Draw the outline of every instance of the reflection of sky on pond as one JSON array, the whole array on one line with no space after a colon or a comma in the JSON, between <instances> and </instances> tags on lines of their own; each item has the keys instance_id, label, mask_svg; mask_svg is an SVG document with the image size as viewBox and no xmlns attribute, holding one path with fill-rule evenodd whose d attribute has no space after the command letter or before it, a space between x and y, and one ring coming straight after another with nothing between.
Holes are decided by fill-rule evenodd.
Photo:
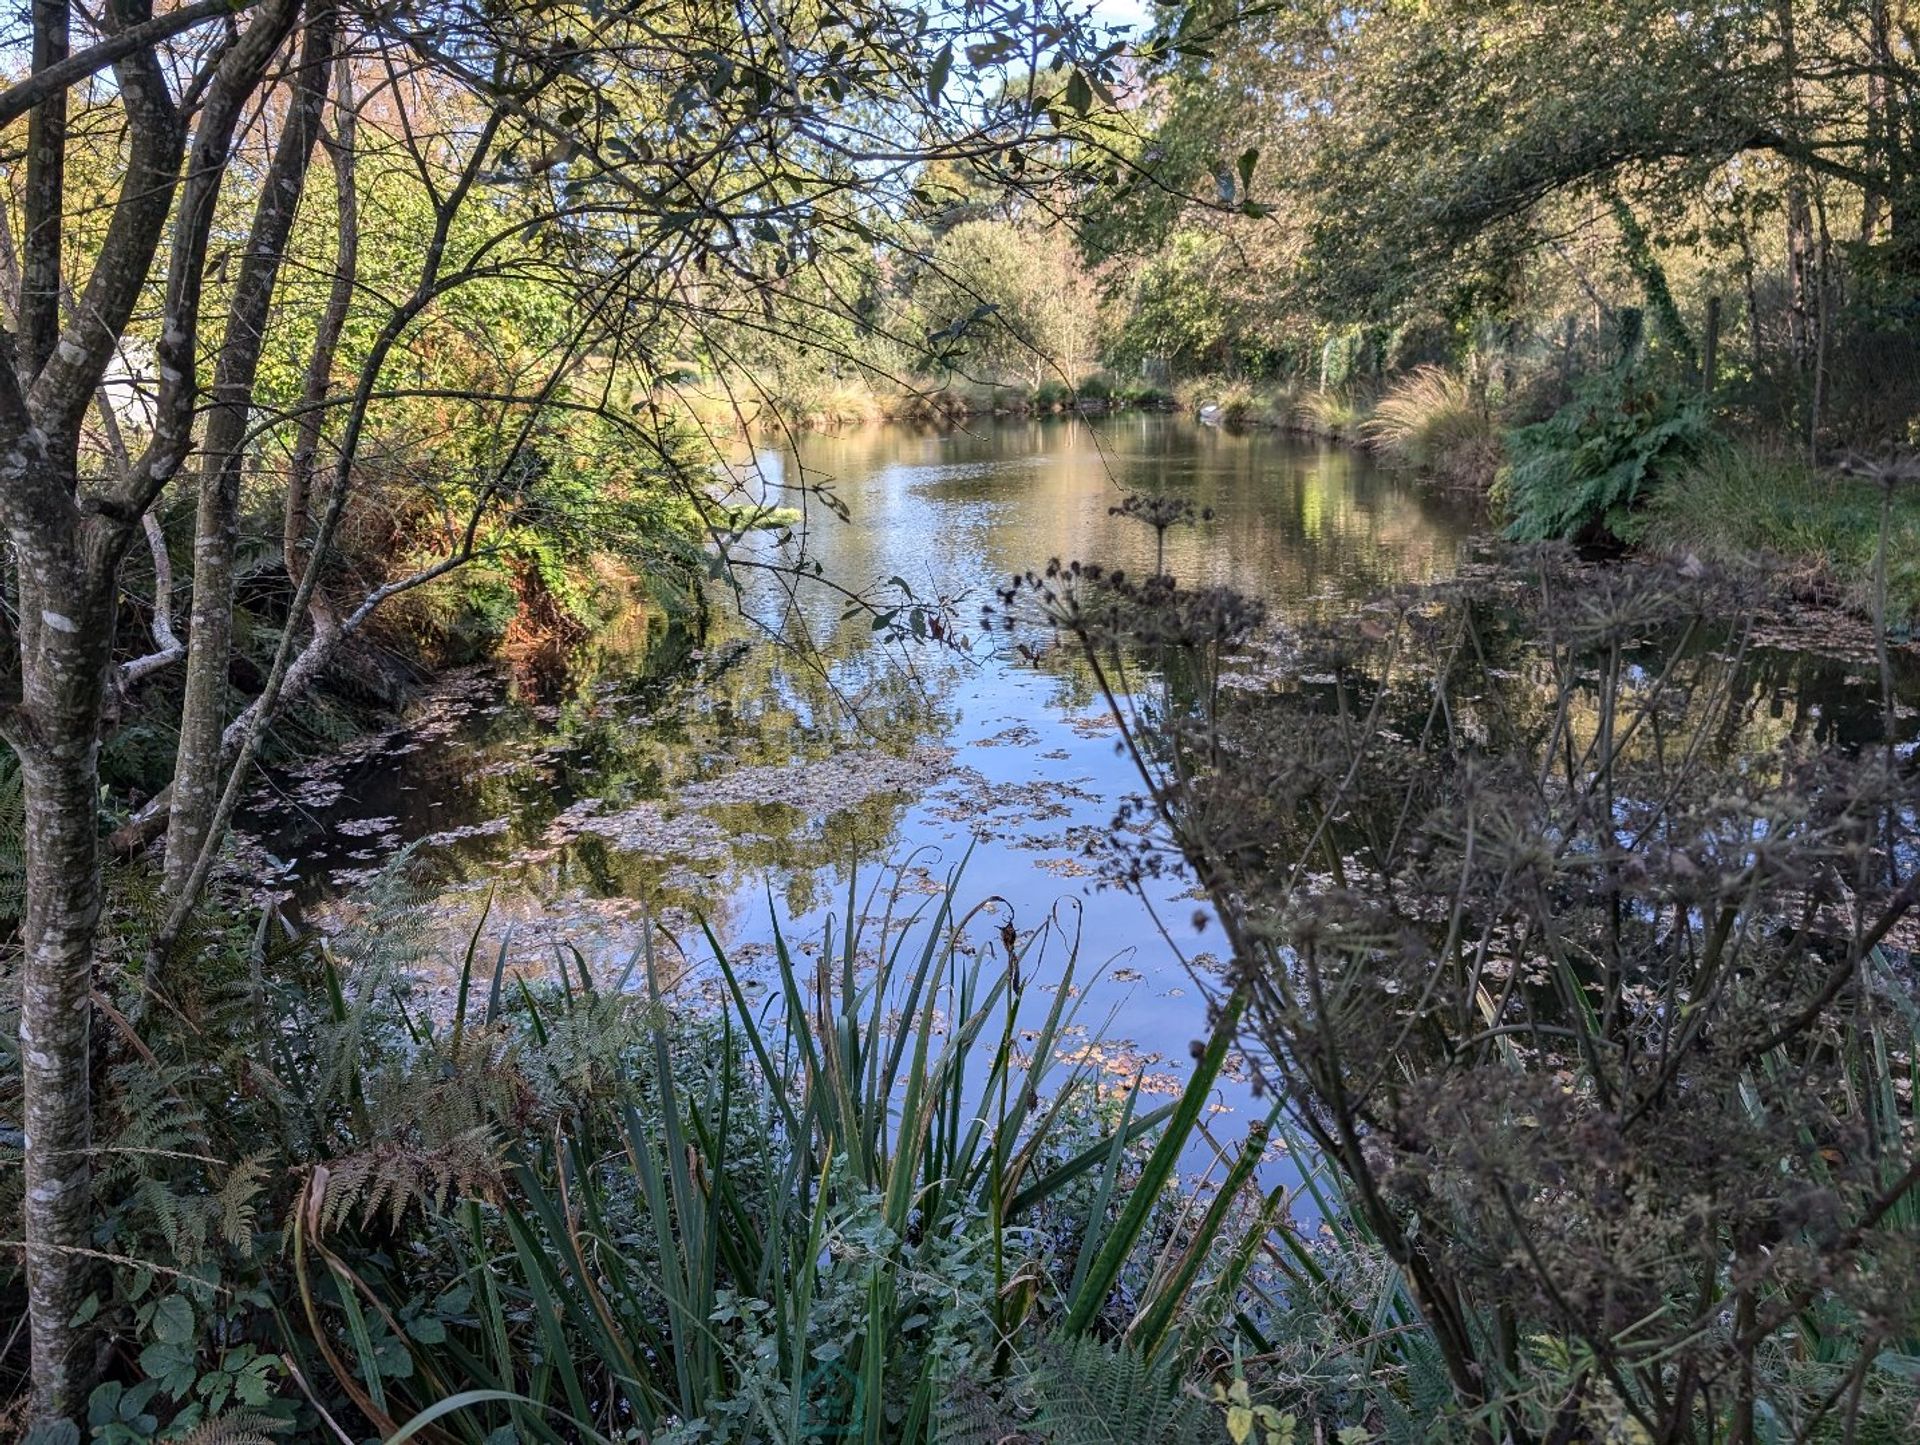
<instances>
[{"instance_id":1,"label":"reflection of sky on pond","mask_svg":"<svg viewBox=\"0 0 1920 1445\"><path fill-rule=\"evenodd\" d=\"M826 579L856 590L898 575L922 596L951 599L973 640L966 651L882 648L867 616L847 616L844 595L744 568L738 612L721 603L705 639L642 617L596 642L559 686L482 674L454 680L399 734L277 783L259 816L263 844L295 867L294 894L321 914L350 912L372 874L403 843L415 841L434 894L421 915L444 935L449 977L474 929L489 959L507 934L516 965L549 976L561 942L616 977L652 919L693 958L687 987L714 991L695 917L765 986L774 916L805 961L829 914L843 915L855 859L863 898L889 859L903 865L901 907L921 901L965 858L956 906L1001 900L972 936L990 943L1009 914L1022 933L1053 920L1079 940L1077 980L1089 989L1079 1022L1108 1039L1102 1056L1117 1077L1142 1068L1154 1088L1174 1088L1206 1023L1208 932L1195 932L1196 901L1177 880L1150 886L1146 899L1098 886L1079 840L1102 835L1137 780L1084 673L1062 661L1036 667L980 637L976 619L997 582L1057 555L1145 572L1154 560L1151 529L1108 513L1128 489L1175 491L1214 515L1168 535L1167 567L1182 580L1230 583L1286 608L1448 574L1474 524L1464 507L1373 469L1357 454L1266 435L1236 436L1167 417L1127 415L1094 426L1062 421L979 424L959 432L880 427L802 442L801 463L776 449L757 457L769 504L798 504L780 485L829 483L853 518L843 524L814 496L801 538L755 534L742 546L750 560L818 564ZM1733 748L1759 748L1794 734L1829 746L1872 734L1879 703L1858 659L1819 662L1775 645L1744 655ZM1059 935L1036 961L1023 1026L1045 1015L1064 954ZM1221 1139L1236 1141L1257 1108L1240 1083L1221 1086Z\"/></svg>"},{"instance_id":2,"label":"reflection of sky on pond","mask_svg":"<svg viewBox=\"0 0 1920 1445\"><path fill-rule=\"evenodd\" d=\"M1206 1024L1206 946L1184 885L1168 881L1143 899L1098 886L1080 841L1103 832L1136 779L1088 679L1067 665L1033 666L980 636L979 613L1008 576L1060 556L1145 572L1154 561L1151 529L1108 512L1131 489L1175 491L1214 515L1168 535L1167 568L1184 581L1227 582L1280 603L1353 595L1448 572L1472 522L1463 510L1344 451L1263 435L1238 436L1162 416L1124 415L1107 420L982 423L952 432L886 427L803 439L799 459L778 448L753 457L770 505L804 505L807 522L792 540L756 533L741 545L748 560L818 564L826 579L856 590L899 576L921 597L947 599L970 636L967 650L882 648L867 616L848 616L843 594L743 568L738 611L721 598L713 631L698 643L656 621L584 658L568 685L546 696L486 675L460 680L424 709L415 729L277 783L260 816L263 845L293 864L292 890L319 914L348 912L375 868L410 841L439 892L423 914L444 930L453 964L476 927L488 958L509 926L518 964L548 974L560 940L616 975L650 917L699 957L694 916L705 916L730 953L768 977L772 915L804 947L845 904L850 867L861 860L863 892L888 858L911 866L901 879L908 905L966 859L957 904L1002 900L974 934L993 941L1008 910L1022 933L1052 920L1079 939L1077 978L1092 989L1079 1021L1109 1037L1104 1054L1117 1073L1144 1067L1152 1086L1172 1088ZM1026 1008L1038 1023L1064 953L1061 936L1050 939ZM1250 1112L1243 1088L1222 1087L1227 1138L1237 1139ZM853 519L841 523L817 495L796 498L794 483L829 485Z\"/></svg>"}]
</instances>

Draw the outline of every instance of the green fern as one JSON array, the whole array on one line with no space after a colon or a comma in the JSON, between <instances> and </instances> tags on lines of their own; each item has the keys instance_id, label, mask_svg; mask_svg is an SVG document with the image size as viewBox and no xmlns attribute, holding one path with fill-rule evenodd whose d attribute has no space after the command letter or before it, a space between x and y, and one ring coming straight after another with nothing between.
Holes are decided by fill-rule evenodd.
<instances>
[{"instance_id":1,"label":"green fern","mask_svg":"<svg viewBox=\"0 0 1920 1445\"><path fill-rule=\"evenodd\" d=\"M1081 1335L1067 1341L1046 1341L1025 1377L997 1388L974 1382L949 1391L938 1434L940 1445L1189 1445L1226 1439L1223 1418L1213 1407L1189 1393L1170 1361L1151 1361L1133 1351Z\"/></svg>"},{"instance_id":2,"label":"green fern","mask_svg":"<svg viewBox=\"0 0 1920 1445\"><path fill-rule=\"evenodd\" d=\"M1511 432L1507 443L1512 460L1495 488L1509 516L1508 535L1519 541L1572 540L1602 532L1628 539L1635 526L1635 516L1664 471L1701 454L1712 442L1704 401L1648 381L1633 368L1610 370L1583 385L1575 399L1548 420Z\"/></svg>"},{"instance_id":3,"label":"green fern","mask_svg":"<svg viewBox=\"0 0 1920 1445\"><path fill-rule=\"evenodd\" d=\"M456 1041L450 1029L419 1040L360 1073L358 1146L327 1161L319 1198L321 1227L332 1230L356 1216L364 1225L383 1213L396 1225L410 1209L440 1209L456 1199L497 1197L507 1141L529 1129L540 1130L590 1098L611 1092L628 1077L651 1012L628 994L577 1000L574 1010L546 1018L546 1037L536 1044L524 1030L510 1030L502 1024L468 1023Z\"/></svg>"},{"instance_id":4,"label":"green fern","mask_svg":"<svg viewBox=\"0 0 1920 1445\"><path fill-rule=\"evenodd\" d=\"M1133 1351L1082 1336L1063 1346L1047 1346L1031 1381L1038 1404L1033 1427L1045 1445L1180 1445L1221 1438L1224 1432L1219 1413L1186 1392L1180 1374L1166 1362L1149 1361Z\"/></svg>"},{"instance_id":5,"label":"green fern","mask_svg":"<svg viewBox=\"0 0 1920 1445\"><path fill-rule=\"evenodd\" d=\"M286 1424L269 1416L245 1411L235 1411L201 1423L182 1438L179 1445L282 1445Z\"/></svg>"},{"instance_id":6,"label":"green fern","mask_svg":"<svg viewBox=\"0 0 1920 1445\"><path fill-rule=\"evenodd\" d=\"M487 985L501 959L480 960L477 933L467 955L467 1016L458 1024L406 1023L410 979L424 972L441 942L425 934L415 896L401 869L390 869L371 891L362 918L326 946L326 964L341 989L334 1019L308 1022L307 1035L319 1060L298 1108L317 1120L333 1119L331 1131L316 1130L329 1157L315 1175L317 1222L324 1231L385 1217L396 1226L410 1210L437 1210L458 1199L498 1197L508 1141L541 1132L586 1102L630 1082L640 1045L650 1037L656 1012L632 993L577 994L566 1008L543 1012L538 1030L492 1015L505 1007ZM512 1000L522 1006L530 995L516 987Z\"/></svg>"},{"instance_id":7,"label":"green fern","mask_svg":"<svg viewBox=\"0 0 1920 1445\"><path fill-rule=\"evenodd\" d=\"M22 777L11 752L0 751L0 920L9 921L22 917L25 905L25 819Z\"/></svg>"},{"instance_id":8,"label":"green fern","mask_svg":"<svg viewBox=\"0 0 1920 1445\"><path fill-rule=\"evenodd\" d=\"M164 786L171 777L177 750L177 732L160 725L150 717L137 714L122 725L113 729L103 741L100 759L102 785L113 792L147 795Z\"/></svg>"}]
</instances>

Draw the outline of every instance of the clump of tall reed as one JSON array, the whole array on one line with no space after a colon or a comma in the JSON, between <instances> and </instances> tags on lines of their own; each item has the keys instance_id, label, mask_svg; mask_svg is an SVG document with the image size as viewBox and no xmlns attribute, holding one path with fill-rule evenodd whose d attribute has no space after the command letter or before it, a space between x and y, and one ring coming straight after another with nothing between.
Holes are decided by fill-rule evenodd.
<instances>
[{"instance_id":1,"label":"clump of tall reed","mask_svg":"<svg viewBox=\"0 0 1920 1445\"><path fill-rule=\"evenodd\" d=\"M1280 424L1304 435L1336 440L1352 439L1358 434L1366 415L1365 404L1352 394L1338 389L1322 388L1302 391L1291 403Z\"/></svg>"},{"instance_id":2,"label":"clump of tall reed","mask_svg":"<svg viewBox=\"0 0 1920 1445\"><path fill-rule=\"evenodd\" d=\"M1218 422L1231 427L1283 425L1286 412L1286 394L1258 389L1252 382L1238 378L1205 377L1184 380L1177 384L1172 395L1176 405L1206 420Z\"/></svg>"}]
</instances>

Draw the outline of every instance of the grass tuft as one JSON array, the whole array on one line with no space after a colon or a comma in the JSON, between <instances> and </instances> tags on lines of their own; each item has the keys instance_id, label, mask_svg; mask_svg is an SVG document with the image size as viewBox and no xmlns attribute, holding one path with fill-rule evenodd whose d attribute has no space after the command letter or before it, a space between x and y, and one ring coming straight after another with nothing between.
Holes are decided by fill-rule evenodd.
<instances>
[{"instance_id":1,"label":"grass tuft","mask_svg":"<svg viewBox=\"0 0 1920 1445\"><path fill-rule=\"evenodd\" d=\"M1501 443L1496 423L1484 398L1465 378L1439 367L1423 366L1395 383L1378 401L1371 415L1358 427L1361 441L1392 463L1463 485L1485 486L1491 483L1501 461Z\"/></svg>"},{"instance_id":2,"label":"grass tuft","mask_svg":"<svg viewBox=\"0 0 1920 1445\"><path fill-rule=\"evenodd\" d=\"M1874 562L1883 499L1879 485L1863 478L1814 471L1797 455L1750 446L1731 446L1710 450L1669 477L1646 507L1642 544L1652 549L1695 557L1713 564L1767 559L1786 575L1795 594L1807 601L1843 606L1864 615L1871 612ZM1888 551L1888 613L1894 626L1910 631L1920 614L1920 494L1900 489L1894 495Z\"/></svg>"}]
</instances>

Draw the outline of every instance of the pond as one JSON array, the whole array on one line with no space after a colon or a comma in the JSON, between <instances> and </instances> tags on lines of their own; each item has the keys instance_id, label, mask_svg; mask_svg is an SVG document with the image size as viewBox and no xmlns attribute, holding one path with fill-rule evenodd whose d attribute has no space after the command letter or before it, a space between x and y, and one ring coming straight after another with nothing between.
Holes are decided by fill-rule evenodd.
<instances>
[{"instance_id":1,"label":"pond","mask_svg":"<svg viewBox=\"0 0 1920 1445\"><path fill-rule=\"evenodd\" d=\"M1181 581L1231 583L1285 613L1449 574L1484 524L1477 505L1379 469L1353 450L1137 412L1104 419L981 422L948 431L879 426L743 456L770 485L830 482L850 521L813 499L794 538L757 532L742 545L743 567L737 597L720 596L706 635L654 624L598 639L560 681L481 671L446 680L399 730L272 781L257 800L250 829L295 906L322 920L349 914L395 851L411 844L425 891L420 914L443 938L447 989L467 937L478 930L487 959L504 939L516 966L550 974L560 944L614 977L652 928L698 989L716 987L696 920L704 919L731 957L764 978L775 921L800 952L814 949L828 915L873 909L868 890L891 885L906 906L923 901L964 860L956 906L997 899L992 931L1057 926L1034 967L1041 1010L1074 937L1085 1037L1117 1078L1144 1071L1149 1091L1172 1091L1206 1022L1211 941L1193 893L1174 880L1137 895L1102 885L1085 852L1138 783L1103 701L1076 667L1027 655L977 627L997 583L1057 556L1150 572L1153 531L1109 512L1129 490L1178 494L1209 514L1168 534L1165 565ZM1757 650L1741 680L1757 712L1845 740L1872 732L1879 704L1858 663ZM956 646L890 644L829 585L792 582L791 570L816 563L825 581L855 588L897 577L921 597L948 599L969 634ZM1253 1107L1242 1084L1224 1083L1217 1108L1246 1118Z\"/></svg>"}]
</instances>

